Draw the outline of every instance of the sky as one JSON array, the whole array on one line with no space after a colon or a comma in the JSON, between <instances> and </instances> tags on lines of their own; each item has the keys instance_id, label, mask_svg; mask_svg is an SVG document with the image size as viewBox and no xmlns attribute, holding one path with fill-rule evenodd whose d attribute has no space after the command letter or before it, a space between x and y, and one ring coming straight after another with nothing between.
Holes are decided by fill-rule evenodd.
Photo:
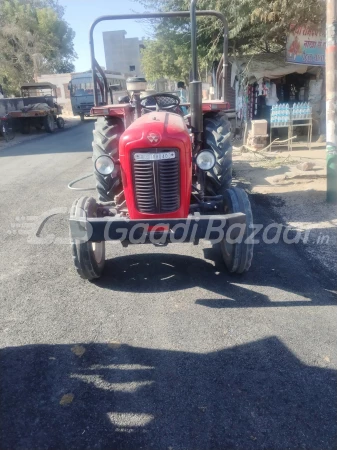
<instances>
[{"instance_id":1,"label":"sky","mask_svg":"<svg viewBox=\"0 0 337 450\"><path fill-rule=\"evenodd\" d=\"M76 34L74 41L75 50L79 58L75 62L75 67L77 72L90 70L89 33L89 29L93 21L98 17L103 15L124 14L142 12L143 8L137 1L129 0L59 0L60 4L65 7L65 19L69 24ZM105 67L105 61L102 32L116 30L125 30L127 33L126 38L137 37L141 38L147 36L149 31L148 25L137 22L133 20L125 20L123 21L108 21L97 25L94 35L96 60L97 59L99 64Z\"/></svg>"}]
</instances>

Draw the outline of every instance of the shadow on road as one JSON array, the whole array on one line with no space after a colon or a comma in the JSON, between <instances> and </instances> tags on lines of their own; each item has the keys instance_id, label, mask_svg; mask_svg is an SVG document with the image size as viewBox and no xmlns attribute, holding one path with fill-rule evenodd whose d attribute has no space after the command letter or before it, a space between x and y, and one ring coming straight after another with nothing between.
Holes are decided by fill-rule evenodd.
<instances>
[{"instance_id":1,"label":"shadow on road","mask_svg":"<svg viewBox=\"0 0 337 450\"><path fill-rule=\"evenodd\" d=\"M215 308L279 307L337 305L336 297L331 291L335 290L334 282L325 281L325 293L322 289L323 279L319 283L313 274L306 274L305 260L301 260L302 266L297 266L297 261L283 258L277 246L270 245L267 253L263 252L261 247L257 246L255 250L254 264L250 271L242 275L229 274L224 267L219 249L215 247L204 250L206 260L174 254L156 253L137 254L114 258L107 261L103 277L95 282L101 288L134 293L146 293L178 291L198 286L220 296L215 299L199 299L195 302L200 305ZM259 287L268 287L268 295L259 291Z\"/></svg>"},{"instance_id":2,"label":"shadow on road","mask_svg":"<svg viewBox=\"0 0 337 450\"><path fill-rule=\"evenodd\" d=\"M1 404L0 409L1 431L0 446L2 450L25 449L133 449L246 449L334 449L336 442L336 373L332 370L308 366L300 362L275 336L245 345L211 353L202 354L103 344L82 344L83 356L76 356L74 345L37 345L8 348L1 350ZM61 398L69 400L69 404L60 405Z\"/></svg>"}]
</instances>

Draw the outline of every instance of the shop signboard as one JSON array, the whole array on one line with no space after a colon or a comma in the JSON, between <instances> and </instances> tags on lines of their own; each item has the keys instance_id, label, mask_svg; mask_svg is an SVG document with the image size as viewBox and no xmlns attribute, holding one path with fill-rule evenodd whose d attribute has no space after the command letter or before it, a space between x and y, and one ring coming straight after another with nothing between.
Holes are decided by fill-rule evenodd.
<instances>
[{"instance_id":1,"label":"shop signboard","mask_svg":"<svg viewBox=\"0 0 337 450\"><path fill-rule=\"evenodd\" d=\"M286 61L290 63L297 64L323 66L325 65L325 57L326 37L321 31L304 26L299 26L293 25L287 39L286 54Z\"/></svg>"}]
</instances>

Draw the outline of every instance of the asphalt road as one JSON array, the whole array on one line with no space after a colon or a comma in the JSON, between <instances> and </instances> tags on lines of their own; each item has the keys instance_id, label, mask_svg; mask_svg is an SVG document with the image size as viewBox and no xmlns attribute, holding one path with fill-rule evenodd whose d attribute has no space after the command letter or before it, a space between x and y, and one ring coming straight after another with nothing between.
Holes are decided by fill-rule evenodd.
<instances>
[{"instance_id":1,"label":"asphalt road","mask_svg":"<svg viewBox=\"0 0 337 450\"><path fill-rule=\"evenodd\" d=\"M225 272L218 250L206 242L198 246L187 244L159 248L148 245L125 248L115 244L108 244L106 273L96 284L81 280L74 271L68 239L67 213L74 199L84 193L69 190L66 184L90 171L92 121L70 130L12 147L0 153L0 347L0 450L75 449L170 449L174 450L253 449L284 450L289 449L336 450L336 374L337 356L336 349L337 299L336 282L311 261L306 260L300 245L256 245L254 263L250 272L242 276L230 276ZM272 221L268 207L259 197L252 199L255 221L266 224ZM54 214L38 232L40 222L50 213ZM89 178L76 186L93 186L93 180Z\"/></svg>"}]
</instances>

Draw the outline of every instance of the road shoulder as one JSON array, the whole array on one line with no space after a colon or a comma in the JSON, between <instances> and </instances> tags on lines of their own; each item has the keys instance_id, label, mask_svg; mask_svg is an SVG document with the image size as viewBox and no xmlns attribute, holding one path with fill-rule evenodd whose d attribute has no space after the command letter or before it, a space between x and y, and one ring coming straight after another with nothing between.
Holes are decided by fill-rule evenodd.
<instances>
[{"instance_id":1,"label":"road shoulder","mask_svg":"<svg viewBox=\"0 0 337 450\"><path fill-rule=\"evenodd\" d=\"M262 202L269 206L276 220L307 237L306 242L299 246L303 250L306 257L315 265L321 266L328 274L336 275L337 219L337 205L326 204L326 175L325 150L300 151L272 153L244 152L237 148L234 152L235 173L239 183L243 184L252 195L255 202Z\"/></svg>"}]
</instances>

